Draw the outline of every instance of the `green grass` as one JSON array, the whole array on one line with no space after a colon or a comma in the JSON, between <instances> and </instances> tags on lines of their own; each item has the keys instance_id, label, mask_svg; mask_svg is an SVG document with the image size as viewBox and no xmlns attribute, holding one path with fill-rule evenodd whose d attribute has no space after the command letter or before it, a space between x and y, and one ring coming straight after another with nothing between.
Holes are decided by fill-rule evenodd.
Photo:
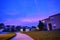
<instances>
[{"instance_id":1,"label":"green grass","mask_svg":"<svg viewBox=\"0 0 60 40\"><path fill-rule=\"evenodd\" d=\"M29 32L22 32L30 36L35 40L60 40L60 31L33 31Z\"/></svg>"},{"instance_id":2,"label":"green grass","mask_svg":"<svg viewBox=\"0 0 60 40\"><path fill-rule=\"evenodd\" d=\"M16 35L14 34L16 33L10 33L8 34L0 34L0 40L6 40Z\"/></svg>"}]
</instances>

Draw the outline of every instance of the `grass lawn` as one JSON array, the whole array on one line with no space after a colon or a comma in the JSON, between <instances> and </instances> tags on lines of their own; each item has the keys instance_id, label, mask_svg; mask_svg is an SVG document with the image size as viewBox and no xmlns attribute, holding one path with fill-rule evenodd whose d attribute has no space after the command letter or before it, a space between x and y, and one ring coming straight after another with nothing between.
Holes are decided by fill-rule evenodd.
<instances>
[{"instance_id":1,"label":"grass lawn","mask_svg":"<svg viewBox=\"0 0 60 40\"><path fill-rule=\"evenodd\" d=\"M33 31L29 32L22 32L30 36L35 40L60 40L60 31Z\"/></svg>"},{"instance_id":2,"label":"grass lawn","mask_svg":"<svg viewBox=\"0 0 60 40\"><path fill-rule=\"evenodd\" d=\"M0 40L6 40L16 35L14 34L16 33L10 33L8 34L0 34Z\"/></svg>"}]
</instances>

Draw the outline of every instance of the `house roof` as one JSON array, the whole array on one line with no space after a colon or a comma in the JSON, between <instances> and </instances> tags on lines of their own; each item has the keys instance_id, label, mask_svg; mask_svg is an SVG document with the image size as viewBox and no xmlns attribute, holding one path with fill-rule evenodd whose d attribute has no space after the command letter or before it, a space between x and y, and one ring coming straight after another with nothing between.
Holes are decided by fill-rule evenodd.
<instances>
[{"instance_id":1,"label":"house roof","mask_svg":"<svg viewBox=\"0 0 60 40\"><path fill-rule=\"evenodd\" d=\"M50 16L49 17L60 16L60 13Z\"/></svg>"},{"instance_id":2,"label":"house roof","mask_svg":"<svg viewBox=\"0 0 60 40\"><path fill-rule=\"evenodd\" d=\"M42 21L50 21L50 17L59 16L60 16L60 13L53 15L48 17L48 18L41 20Z\"/></svg>"}]
</instances>

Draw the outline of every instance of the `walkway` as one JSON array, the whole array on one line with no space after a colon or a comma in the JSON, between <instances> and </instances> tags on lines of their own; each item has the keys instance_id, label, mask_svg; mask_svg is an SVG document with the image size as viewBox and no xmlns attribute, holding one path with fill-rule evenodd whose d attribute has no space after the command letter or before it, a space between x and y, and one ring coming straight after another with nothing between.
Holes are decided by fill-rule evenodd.
<instances>
[{"instance_id":1,"label":"walkway","mask_svg":"<svg viewBox=\"0 0 60 40\"><path fill-rule=\"evenodd\" d=\"M25 34L23 34L19 32L15 34L17 35L10 40L34 40L32 38Z\"/></svg>"}]
</instances>

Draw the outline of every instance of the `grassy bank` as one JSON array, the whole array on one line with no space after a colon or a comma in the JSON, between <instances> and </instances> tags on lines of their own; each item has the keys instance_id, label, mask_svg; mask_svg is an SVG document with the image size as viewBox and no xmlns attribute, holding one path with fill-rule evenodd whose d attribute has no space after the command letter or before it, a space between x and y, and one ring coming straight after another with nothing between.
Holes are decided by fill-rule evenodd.
<instances>
[{"instance_id":1,"label":"grassy bank","mask_svg":"<svg viewBox=\"0 0 60 40\"><path fill-rule=\"evenodd\" d=\"M16 35L14 34L16 33L10 33L8 34L0 34L0 40L6 40Z\"/></svg>"},{"instance_id":2,"label":"grassy bank","mask_svg":"<svg viewBox=\"0 0 60 40\"><path fill-rule=\"evenodd\" d=\"M22 32L30 36L35 40L60 40L60 31L33 31L29 32Z\"/></svg>"}]
</instances>

